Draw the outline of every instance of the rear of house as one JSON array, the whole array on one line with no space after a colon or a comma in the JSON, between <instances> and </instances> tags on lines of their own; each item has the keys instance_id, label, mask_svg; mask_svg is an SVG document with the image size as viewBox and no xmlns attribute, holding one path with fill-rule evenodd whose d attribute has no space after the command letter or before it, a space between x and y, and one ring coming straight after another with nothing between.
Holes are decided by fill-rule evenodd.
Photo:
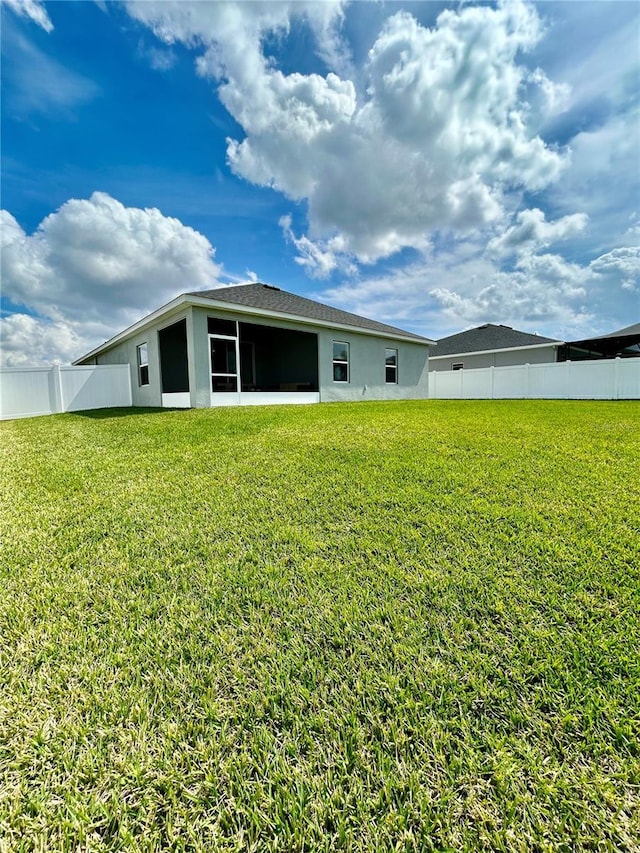
<instances>
[{"instance_id":1,"label":"rear of house","mask_svg":"<svg viewBox=\"0 0 640 853\"><path fill-rule=\"evenodd\" d=\"M269 285L255 283L181 295L81 358L75 364L130 364L134 406L202 407L275 403L308 403L321 401L417 399L428 398L429 339L283 291Z\"/></svg>"}]
</instances>

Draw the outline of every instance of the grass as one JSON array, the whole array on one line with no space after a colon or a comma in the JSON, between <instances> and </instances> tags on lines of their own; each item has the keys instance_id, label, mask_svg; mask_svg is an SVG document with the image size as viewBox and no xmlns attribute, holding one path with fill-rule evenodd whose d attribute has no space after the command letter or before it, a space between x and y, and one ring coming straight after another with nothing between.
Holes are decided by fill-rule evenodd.
<instances>
[{"instance_id":1,"label":"grass","mask_svg":"<svg viewBox=\"0 0 640 853\"><path fill-rule=\"evenodd\" d=\"M640 850L640 529L640 410L637 403L426 401L176 412L107 411L1 423L2 560L0 576L0 851L19 851L616 851Z\"/></svg>"}]
</instances>

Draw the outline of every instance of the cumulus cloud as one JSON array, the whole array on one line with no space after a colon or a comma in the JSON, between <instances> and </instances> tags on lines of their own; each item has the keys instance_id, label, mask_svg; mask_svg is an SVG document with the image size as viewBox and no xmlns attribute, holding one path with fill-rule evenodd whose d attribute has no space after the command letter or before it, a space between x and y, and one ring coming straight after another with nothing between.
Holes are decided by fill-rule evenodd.
<instances>
[{"instance_id":1,"label":"cumulus cloud","mask_svg":"<svg viewBox=\"0 0 640 853\"><path fill-rule=\"evenodd\" d=\"M568 239L577 235L586 227L588 220L586 214L578 213L566 216L553 222L547 222L544 212L539 209L535 208L528 210L524 210L518 213L516 225L512 226L489 242L487 248L488 252L497 256L544 248L556 242Z\"/></svg>"},{"instance_id":2,"label":"cumulus cloud","mask_svg":"<svg viewBox=\"0 0 640 853\"><path fill-rule=\"evenodd\" d=\"M582 263L568 261L560 255L550 253L522 252L512 269L502 269L497 260L483 250L482 240L474 238L440 251L431 251L428 257L369 276L364 275L318 292L315 297L348 310L414 330L427 336L438 338L470 326L488 322L507 324L526 331L538 331L551 337L570 339L610 331L622 324L620 317L637 317L640 253L638 249L617 249Z\"/></svg>"},{"instance_id":3,"label":"cumulus cloud","mask_svg":"<svg viewBox=\"0 0 640 853\"><path fill-rule=\"evenodd\" d=\"M523 323L529 326L544 325L548 328L580 330L587 321L595 320L602 324L611 308L613 293L632 290L636 287L640 273L640 252L636 249L616 249L585 264L570 262L556 254L524 253L519 257L513 270L505 271L495 267L483 287L466 287L463 278L449 288L437 287L428 292L444 311L445 315L462 323L490 322ZM628 312L633 315L633 298L627 293ZM619 311L624 301L617 299L615 308ZM600 330L607 330L601 324Z\"/></svg>"},{"instance_id":4,"label":"cumulus cloud","mask_svg":"<svg viewBox=\"0 0 640 853\"><path fill-rule=\"evenodd\" d=\"M126 9L168 43L179 41L202 50L198 63L199 72L217 81L221 100L246 133L244 139L228 139L228 162L237 175L259 185L273 187L292 199L308 201L309 233L299 247L299 262L309 273L325 274L332 261L328 242L338 237L347 254L370 263L407 247L427 251L431 230L467 233L503 216L503 193L514 187L537 191L556 179L566 162L564 155L546 145L531 125L531 100L524 93L539 92L541 102L556 102L561 94L543 74L519 64L519 58L541 38L541 24L534 7L518 2L443 11L433 29L422 26L404 10L389 17L370 51L364 71L367 86L359 91L354 81L335 73L338 63L326 74L284 74L263 55L262 43L266 33L286 33L292 16L305 16L324 45L324 57L342 53L335 36L342 7L339 3L178 4L149 2L128 4Z\"/></svg>"},{"instance_id":5,"label":"cumulus cloud","mask_svg":"<svg viewBox=\"0 0 640 853\"><path fill-rule=\"evenodd\" d=\"M635 246L614 249L591 262L590 269L596 274L608 277L613 277L619 280L621 287L626 290L635 291L639 290L640 274L640 247Z\"/></svg>"},{"instance_id":6,"label":"cumulus cloud","mask_svg":"<svg viewBox=\"0 0 640 853\"><path fill-rule=\"evenodd\" d=\"M181 292L215 286L220 270L214 259L215 250L203 235L154 209L129 208L105 193L96 192L88 199L72 199L44 219L32 235L27 235L9 212L2 212L2 269L3 295L15 305L25 307L22 319L6 318L3 322L3 349L33 328L32 319L46 338L49 351L55 351L62 360L82 354L81 340L86 342L90 333L91 347Z\"/></svg>"},{"instance_id":7,"label":"cumulus cloud","mask_svg":"<svg viewBox=\"0 0 640 853\"><path fill-rule=\"evenodd\" d=\"M39 0L3 0L3 3L21 17L29 18L47 32L51 32L54 28L52 23L44 6Z\"/></svg>"},{"instance_id":8,"label":"cumulus cloud","mask_svg":"<svg viewBox=\"0 0 640 853\"><path fill-rule=\"evenodd\" d=\"M89 328L83 331L72 324L44 319L21 313L17 313L0 318L0 328L1 354L0 365L4 367L28 367L59 363L68 363L80 354L89 350L95 345L96 339L91 337Z\"/></svg>"},{"instance_id":9,"label":"cumulus cloud","mask_svg":"<svg viewBox=\"0 0 640 853\"><path fill-rule=\"evenodd\" d=\"M332 272L337 269L350 273L355 273L355 266L348 259L345 253L345 241L341 236L337 236L327 241L314 242L305 236L296 237L291 226L291 215L280 217L279 224L287 241L293 244L298 252L298 256L294 260L303 267L312 278L325 278Z\"/></svg>"}]
</instances>

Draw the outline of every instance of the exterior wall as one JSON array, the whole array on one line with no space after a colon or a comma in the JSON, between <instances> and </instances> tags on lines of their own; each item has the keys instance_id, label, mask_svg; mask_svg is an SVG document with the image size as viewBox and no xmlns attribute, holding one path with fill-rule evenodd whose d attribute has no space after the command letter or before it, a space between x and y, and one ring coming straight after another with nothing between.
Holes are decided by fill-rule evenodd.
<instances>
[{"instance_id":1,"label":"exterior wall","mask_svg":"<svg viewBox=\"0 0 640 853\"><path fill-rule=\"evenodd\" d=\"M430 360L430 371L451 371L453 364L464 363L464 369L474 369L492 367L499 367L515 365L549 363L556 362L556 345L549 345L549 347L537 347L529 349L525 348L514 350L495 351L470 355L465 353L443 357L437 356L437 346L434 350Z\"/></svg>"},{"instance_id":2,"label":"exterior wall","mask_svg":"<svg viewBox=\"0 0 640 853\"><path fill-rule=\"evenodd\" d=\"M421 343L412 344L382 338L275 319L231 312L194 307L192 311L192 319L194 359L190 358L190 370L193 365L194 379L191 383L193 407L210 407L210 374L207 327L207 317L212 316L276 328L291 329L318 334L319 380L320 401L406 399L428 398L428 347ZM333 340L348 342L350 346L350 383L338 383L333 381ZM385 347L398 349L398 384L385 384Z\"/></svg>"},{"instance_id":3,"label":"exterior wall","mask_svg":"<svg viewBox=\"0 0 640 853\"><path fill-rule=\"evenodd\" d=\"M408 343L347 331L334 330L309 324L292 322L221 309L189 306L184 309L111 348L97 357L97 364L129 364L130 368L133 406L161 407L162 403L158 331L186 317L190 405L194 408L205 408L211 406L209 348L207 318L211 316L275 328L291 329L318 335L318 372L320 401L423 399L428 397L428 346L420 343ZM333 341L347 342L350 346L350 374L348 383L333 382ZM385 350L387 346L398 350L398 384L385 384ZM136 346L146 342L148 348L149 386L139 386Z\"/></svg>"},{"instance_id":4,"label":"exterior wall","mask_svg":"<svg viewBox=\"0 0 640 853\"><path fill-rule=\"evenodd\" d=\"M426 399L428 395L428 347L418 343L414 344L338 330L319 329L319 366L320 398L322 402L337 401L415 399ZM350 346L349 383L333 382L333 341L347 342ZM385 351L387 347L398 349L398 384L386 384L385 379Z\"/></svg>"},{"instance_id":5,"label":"exterior wall","mask_svg":"<svg viewBox=\"0 0 640 853\"><path fill-rule=\"evenodd\" d=\"M96 360L98 364L128 364L130 370L133 406L145 407L162 407L162 401L158 330L187 317L187 335L189 339L189 319L190 311L183 311L173 316L162 318L162 322L140 332L131 338L116 345L98 356ZM149 384L144 386L139 385L137 358L137 347L143 343L147 344L149 375ZM189 358L190 388L193 388L191 377L191 358Z\"/></svg>"}]
</instances>

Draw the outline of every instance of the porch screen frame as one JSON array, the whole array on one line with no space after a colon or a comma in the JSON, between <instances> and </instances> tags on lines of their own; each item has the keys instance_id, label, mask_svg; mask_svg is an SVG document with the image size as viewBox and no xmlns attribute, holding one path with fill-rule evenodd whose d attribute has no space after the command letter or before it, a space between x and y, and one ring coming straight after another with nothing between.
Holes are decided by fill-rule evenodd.
<instances>
[{"instance_id":1,"label":"porch screen frame","mask_svg":"<svg viewBox=\"0 0 640 853\"><path fill-rule=\"evenodd\" d=\"M208 333L208 349L209 365L210 387L210 393L215 394L237 394L241 391L240 384L240 356L239 337L238 320L233 320L235 327L236 336ZM212 340L230 341L234 341L235 349L236 373L220 372L214 372L213 368L212 349ZM231 379L235 380L235 389L219 390L221 389L214 389L214 377Z\"/></svg>"}]
</instances>

